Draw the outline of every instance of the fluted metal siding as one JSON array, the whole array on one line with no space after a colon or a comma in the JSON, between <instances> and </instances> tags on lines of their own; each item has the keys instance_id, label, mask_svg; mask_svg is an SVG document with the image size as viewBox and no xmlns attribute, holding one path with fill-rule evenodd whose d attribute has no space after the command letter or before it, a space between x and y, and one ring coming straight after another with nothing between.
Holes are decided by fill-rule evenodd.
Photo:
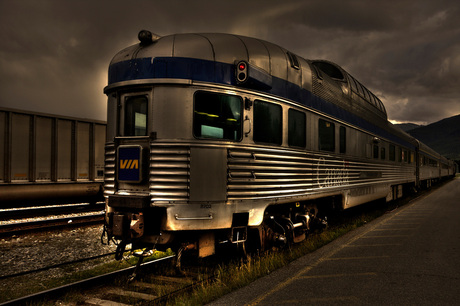
<instances>
[{"instance_id":1,"label":"fluted metal siding","mask_svg":"<svg viewBox=\"0 0 460 306\"><path fill-rule=\"evenodd\" d=\"M373 184L385 184L400 183L404 181L414 181L414 167L403 165L393 165L382 163L377 163L371 160L367 161L350 161L326 155L277 150L249 149L230 149L229 153L228 166L228 200L278 198L303 195L369 186Z\"/></svg>"},{"instance_id":2,"label":"fluted metal siding","mask_svg":"<svg viewBox=\"0 0 460 306\"><path fill-rule=\"evenodd\" d=\"M105 161L104 184L104 195L107 196L115 194L116 188L115 182L116 178L116 150L115 143L107 143L105 146Z\"/></svg>"},{"instance_id":3,"label":"fluted metal siding","mask_svg":"<svg viewBox=\"0 0 460 306\"><path fill-rule=\"evenodd\" d=\"M333 191L341 192L345 189L350 189L380 184L398 184L411 181L415 178L414 165L378 163L372 160L349 160L320 153L302 152L281 149L277 150L257 148L229 148L227 166L227 201L242 200L273 199L315 194ZM152 202L188 202L190 195L190 146L165 146L152 143L150 147L150 157L149 190ZM115 160L116 152L114 144L107 144L106 149L106 161L105 194L107 196L115 193Z\"/></svg>"},{"instance_id":4,"label":"fluted metal siding","mask_svg":"<svg viewBox=\"0 0 460 306\"><path fill-rule=\"evenodd\" d=\"M283 154L280 152L276 153L272 151L258 150L233 149L229 150L228 167L228 199L231 200L254 198L272 198L298 194L314 187L313 172L313 165L312 160L307 158L300 154Z\"/></svg>"},{"instance_id":5,"label":"fluted metal siding","mask_svg":"<svg viewBox=\"0 0 460 306\"><path fill-rule=\"evenodd\" d=\"M184 146L180 147L174 146L157 146L151 143L150 150L150 174L149 185L151 200L154 201L188 201L190 193L189 191L190 187L190 148Z\"/></svg>"}]
</instances>

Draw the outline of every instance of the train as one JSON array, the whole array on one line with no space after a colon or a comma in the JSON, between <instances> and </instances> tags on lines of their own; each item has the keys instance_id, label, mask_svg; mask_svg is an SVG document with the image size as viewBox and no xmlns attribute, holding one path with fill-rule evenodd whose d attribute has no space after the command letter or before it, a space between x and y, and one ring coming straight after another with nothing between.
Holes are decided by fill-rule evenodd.
<instances>
[{"instance_id":1,"label":"train","mask_svg":"<svg viewBox=\"0 0 460 306\"><path fill-rule=\"evenodd\" d=\"M390 123L383 102L359 81L337 64L326 60L307 60L275 44L262 40L238 35L217 33L178 34L160 36L143 29L138 35L139 42L117 53L111 61L108 70L108 84L104 89L107 99L107 139L105 150L104 194L106 202L105 228L109 238L118 242L117 253L119 259L128 244L142 251L172 249L179 253L193 249L199 258L214 255L219 244L263 250L303 241L309 232L327 223L325 212L332 208L340 211L378 199L395 200L410 190L429 186L435 181L455 175L454 163Z\"/></svg>"},{"instance_id":2,"label":"train","mask_svg":"<svg viewBox=\"0 0 460 306\"><path fill-rule=\"evenodd\" d=\"M106 123L101 121L55 115L14 109L0 108L0 197L1 209L23 206L57 204L87 202L92 203L104 200L103 193L104 159L104 148L106 140Z\"/></svg>"}]
</instances>

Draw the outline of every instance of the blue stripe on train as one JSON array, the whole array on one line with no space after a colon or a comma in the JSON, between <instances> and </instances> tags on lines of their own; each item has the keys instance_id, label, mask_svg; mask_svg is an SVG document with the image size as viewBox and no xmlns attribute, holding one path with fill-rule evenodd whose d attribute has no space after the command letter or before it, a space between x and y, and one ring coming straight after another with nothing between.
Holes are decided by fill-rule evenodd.
<instances>
[{"instance_id":1,"label":"blue stripe on train","mask_svg":"<svg viewBox=\"0 0 460 306\"><path fill-rule=\"evenodd\" d=\"M200 59L176 57L157 57L155 58L141 58L124 61L112 64L109 68L108 83L111 84L126 81L145 79L165 78L184 79L237 86L234 74L235 68L234 64L230 64ZM376 134L389 140L414 150L414 146L406 141L390 133L332 103L324 100L314 95L309 91L297 85L282 79L272 76L272 85L270 89L260 89L260 91L292 100L306 106L317 110Z\"/></svg>"}]
</instances>

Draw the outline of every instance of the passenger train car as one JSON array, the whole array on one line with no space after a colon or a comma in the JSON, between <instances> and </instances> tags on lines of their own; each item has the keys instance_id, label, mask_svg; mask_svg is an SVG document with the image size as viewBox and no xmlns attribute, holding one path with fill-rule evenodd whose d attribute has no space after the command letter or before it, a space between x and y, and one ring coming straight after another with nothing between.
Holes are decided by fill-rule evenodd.
<instances>
[{"instance_id":1,"label":"passenger train car","mask_svg":"<svg viewBox=\"0 0 460 306\"><path fill-rule=\"evenodd\" d=\"M159 37L147 31L140 31L139 36L140 43L120 51L110 63L108 85L104 90L108 97L107 140L105 151L105 166L106 228L110 237L120 240L119 254L129 242L136 248L195 248L201 257L212 255L218 243L247 244L261 249L303 240L310 229L325 223L322 209L333 206L337 209L345 209L381 198L389 200L401 197L404 190L430 184L434 180L453 175L454 164L388 122L384 105L379 98L338 65L325 60L307 60L277 45L257 39L229 34L181 34Z\"/></svg>"}]
</instances>

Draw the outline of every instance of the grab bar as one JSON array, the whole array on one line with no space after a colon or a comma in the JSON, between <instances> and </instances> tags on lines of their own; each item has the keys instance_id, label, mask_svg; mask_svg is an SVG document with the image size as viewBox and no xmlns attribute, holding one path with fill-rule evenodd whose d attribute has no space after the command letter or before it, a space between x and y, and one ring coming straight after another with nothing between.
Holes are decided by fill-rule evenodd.
<instances>
[{"instance_id":1,"label":"grab bar","mask_svg":"<svg viewBox=\"0 0 460 306\"><path fill-rule=\"evenodd\" d=\"M179 215L177 214L175 214L175 219L178 220L182 221L185 220L212 220L213 218L212 214L210 214L206 217L179 217Z\"/></svg>"}]
</instances>

